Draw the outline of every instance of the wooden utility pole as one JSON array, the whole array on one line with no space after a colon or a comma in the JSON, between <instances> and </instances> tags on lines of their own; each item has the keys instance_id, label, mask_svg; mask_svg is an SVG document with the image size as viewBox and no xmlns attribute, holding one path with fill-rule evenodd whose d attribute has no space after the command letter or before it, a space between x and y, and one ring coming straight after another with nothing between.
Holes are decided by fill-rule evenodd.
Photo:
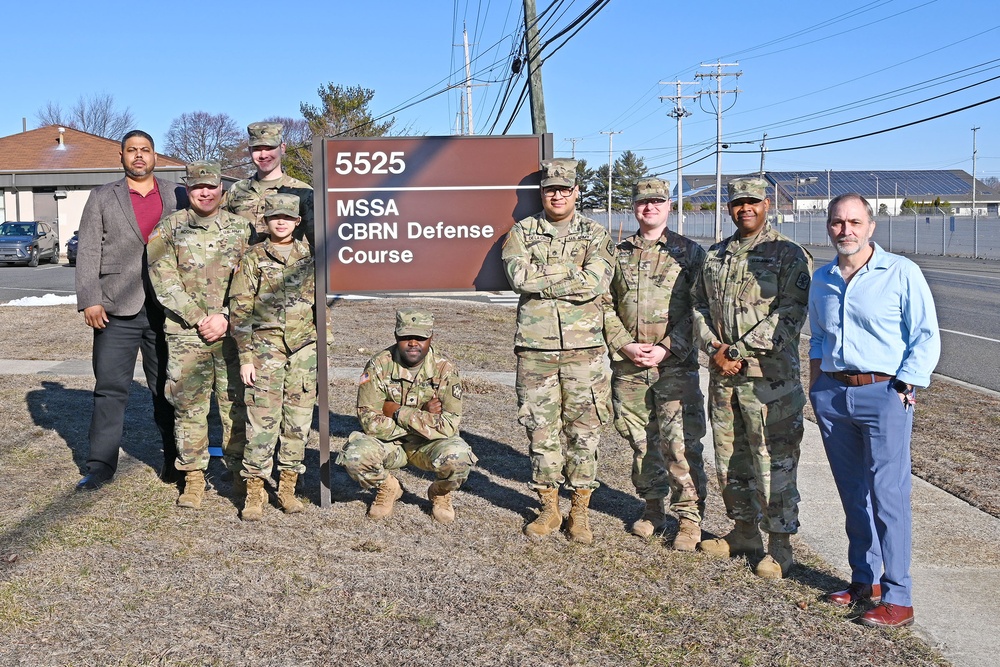
<instances>
[{"instance_id":1,"label":"wooden utility pole","mask_svg":"<svg viewBox=\"0 0 1000 667\"><path fill-rule=\"evenodd\" d=\"M531 110L532 134L543 134L547 133L541 70L542 60L538 57L539 42L536 14L535 0L524 0L525 40L529 81L529 98Z\"/></svg>"},{"instance_id":2,"label":"wooden utility pole","mask_svg":"<svg viewBox=\"0 0 1000 667\"><path fill-rule=\"evenodd\" d=\"M608 166L609 170L608 177L607 217L609 234L611 232L612 224L611 216L612 206L612 194L613 154L612 144L614 135L622 133L622 131L601 131L601 134L607 134L609 137L609 157Z\"/></svg>"},{"instance_id":3,"label":"wooden utility pole","mask_svg":"<svg viewBox=\"0 0 1000 667\"><path fill-rule=\"evenodd\" d=\"M686 82L676 81L674 82L660 82L661 86L670 83L676 84L676 96L660 96L660 100L669 99L675 101L675 107L667 114L677 120L677 174L676 178L677 194L676 204L677 218L677 234L683 234L683 182L682 159L682 119L692 113L683 107L683 98L696 99L700 95L681 95L681 85L697 85L693 82Z\"/></svg>"},{"instance_id":4,"label":"wooden utility pole","mask_svg":"<svg viewBox=\"0 0 1000 667\"><path fill-rule=\"evenodd\" d=\"M721 179L722 167L721 163L723 146L722 141L722 95L741 92L737 89L729 90L722 90L722 83L723 77L730 76L739 77L743 72L726 73L722 71L722 67L731 67L738 66L738 63L726 64L719 62L713 64L701 64L700 67L706 67L715 68L716 72L704 73L698 73L694 76L699 79L710 78L715 78L717 83L715 111L717 118L716 165L716 204L715 227L715 241L721 241ZM706 94L710 94L714 91L705 91Z\"/></svg>"}]
</instances>

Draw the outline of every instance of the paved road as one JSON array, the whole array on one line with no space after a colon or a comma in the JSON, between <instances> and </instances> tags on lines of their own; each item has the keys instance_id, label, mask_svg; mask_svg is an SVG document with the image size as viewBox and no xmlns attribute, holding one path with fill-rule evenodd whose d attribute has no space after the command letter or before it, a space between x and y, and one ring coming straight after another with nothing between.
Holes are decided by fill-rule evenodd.
<instances>
[{"instance_id":1,"label":"paved road","mask_svg":"<svg viewBox=\"0 0 1000 667\"><path fill-rule=\"evenodd\" d=\"M48 294L54 294L58 296L70 296L75 295L75 268L67 265L64 258L61 264L56 265L48 264L43 264L37 267L7 266L0 265L0 305L25 297L32 296L39 297Z\"/></svg>"}]
</instances>

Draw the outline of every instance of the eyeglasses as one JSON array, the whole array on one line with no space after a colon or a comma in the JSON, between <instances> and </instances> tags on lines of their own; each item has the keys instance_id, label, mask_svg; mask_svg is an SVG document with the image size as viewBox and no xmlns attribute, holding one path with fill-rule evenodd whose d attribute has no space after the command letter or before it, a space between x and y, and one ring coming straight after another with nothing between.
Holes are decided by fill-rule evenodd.
<instances>
[{"instance_id":1,"label":"eyeglasses","mask_svg":"<svg viewBox=\"0 0 1000 667\"><path fill-rule=\"evenodd\" d=\"M663 205L667 203L667 200L661 199L646 199L639 202L636 202L635 206L639 207L645 205L649 205L658 208Z\"/></svg>"},{"instance_id":2,"label":"eyeglasses","mask_svg":"<svg viewBox=\"0 0 1000 667\"><path fill-rule=\"evenodd\" d=\"M550 198L556 197L557 195L563 198L567 198L571 197L575 190L575 186L569 188L554 186L556 187L544 188L542 191L543 196Z\"/></svg>"}]
</instances>

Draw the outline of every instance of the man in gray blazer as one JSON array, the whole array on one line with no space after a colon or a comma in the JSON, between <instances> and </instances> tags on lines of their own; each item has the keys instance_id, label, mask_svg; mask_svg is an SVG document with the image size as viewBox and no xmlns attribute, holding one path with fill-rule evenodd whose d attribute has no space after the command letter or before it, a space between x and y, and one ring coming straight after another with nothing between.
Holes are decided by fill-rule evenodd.
<instances>
[{"instance_id":1,"label":"man in gray blazer","mask_svg":"<svg viewBox=\"0 0 1000 667\"><path fill-rule=\"evenodd\" d=\"M145 245L149 235L161 217L188 205L183 187L157 179L152 175L156 159L153 140L147 133L135 129L122 138L120 155L126 178L93 189L85 206L80 224L76 277L77 304L86 322L94 331L92 361L95 378L93 413L89 434L90 450L87 462L87 473L77 485L77 490L95 490L107 483L115 474L123 431L125 410L138 351L142 351L143 367L154 405L154 418L163 442L164 460L161 479L169 483L177 481L173 410L164 397L167 353L163 330L163 313L148 283Z\"/></svg>"}]
</instances>

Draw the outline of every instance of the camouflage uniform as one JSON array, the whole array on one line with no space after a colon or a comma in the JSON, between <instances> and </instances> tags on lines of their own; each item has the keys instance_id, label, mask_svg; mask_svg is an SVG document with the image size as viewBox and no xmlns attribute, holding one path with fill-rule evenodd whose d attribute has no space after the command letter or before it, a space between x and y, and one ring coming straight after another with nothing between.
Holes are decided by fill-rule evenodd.
<instances>
[{"instance_id":1,"label":"camouflage uniform","mask_svg":"<svg viewBox=\"0 0 1000 667\"><path fill-rule=\"evenodd\" d=\"M800 378L799 335L807 315L807 302L812 258L804 249L765 224L756 236L742 241L738 233L710 247L695 293L694 333L702 348L711 357L716 350L711 341L733 345L743 358L743 368L735 376L723 377L713 366L710 378L710 408L717 472L728 516L735 520L758 524L770 533L796 533L799 527L796 477L803 427L802 414L805 398Z\"/></svg>"},{"instance_id":2,"label":"camouflage uniform","mask_svg":"<svg viewBox=\"0 0 1000 667\"><path fill-rule=\"evenodd\" d=\"M606 230L599 224L576 213L563 233L548 222L544 212L517 222L509 233L502 254L508 279L514 291L520 294L515 341L519 422L526 427L532 464L532 489L556 488L564 483L568 489L597 489L596 473L600 427L610 420L610 384L605 357L601 296L607 292L612 275L612 242ZM567 443L564 457L561 442L563 433Z\"/></svg>"},{"instance_id":3,"label":"camouflage uniform","mask_svg":"<svg viewBox=\"0 0 1000 667\"><path fill-rule=\"evenodd\" d=\"M270 476L275 448L280 430L281 444L278 454L278 468L301 474L306 471L303 462L316 402L317 359L315 315L315 263L309 246L303 241L294 241L286 258L269 239L245 252L232 284L230 307L233 337L238 347L240 365L254 363L256 374L255 386L247 388L247 441L242 474L245 478Z\"/></svg>"},{"instance_id":4,"label":"camouflage uniform","mask_svg":"<svg viewBox=\"0 0 1000 667\"><path fill-rule=\"evenodd\" d=\"M308 184L285 174L278 179L264 181L255 176L237 182L223 195L222 208L245 218L253 223L259 239L267 238L267 227L264 218L265 198L267 194L274 193L292 194L298 197L300 202L298 216L302 220L293 235L298 240L307 240L311 247L315 241L314 229L313 190ZM253 123L248 126L249 143L251 147L260 145L276 147L283 143L281 123Z\"/></svg>"},{"instance_id":5,"label":"camouflage uniform","mask_svg":"<svg viewBox=\"0 0 1000 667\"><path fill-rule=\"evenodd\" d=\"M150 280L166 313L165 330L168 348L166 395L175 410L178 451L177 470L206 470L209 461L207 421L213 388L218 402L223 434L223 448L226 465L234 473L240 469L246 441L244 391L239 375L238 353L233 338L226 336L213 343L205 343L198 335L196 325L205 316L218 313L228 315L228 294L232 275L254 232L244 218L222 211L210 218L201 218L188 208L165 217L152 232L147 247Z\"/></svg>"},{"instance_id":6,"label":"camouflage uniform","mask_svg":"<svg viewBox=\"0 0 1000 667\"><path fill-rule=\"evenodd\" d=\"M704 469L702 439L706 432L704 401L699 384L697 345L693 345L691 288L700 273L706 252L697 243L667 229L659 239L648 241L638 233L617 245L615 274L605 300L605 338L611 354L613 402L616 428L630 443L634 451L632 479L639 496L647 501L670 497L670 508L681 517L701 522L707 490L707 479ZM635 342L658 344L671 351L658 368L641 368L621 352L623 347Z\"/></svg>"},{"instance_id":7,"label":"camouflage uniform","mask_svg":"<svg viewBox=\"0 0 1000 667\"><path fill-rule=\"evenodd\" d=\"M408 368L397 361L396 346L391 346L371 358L359 380L357 411L363 432L353 432L336 460L364 488L379 487L389 475L388 470L399 469L409 463L423 470L433 471L446 491L456 490L466 480L477 459L469 446L458 434L462 405L462 386L455 365L431 348L418 368ZM386 417L382 412L385 401L397 402L401 407L394 417ZM435 397L441 401L442 413L434 414L421 408Z\"/></svg>"}]
</instances>

